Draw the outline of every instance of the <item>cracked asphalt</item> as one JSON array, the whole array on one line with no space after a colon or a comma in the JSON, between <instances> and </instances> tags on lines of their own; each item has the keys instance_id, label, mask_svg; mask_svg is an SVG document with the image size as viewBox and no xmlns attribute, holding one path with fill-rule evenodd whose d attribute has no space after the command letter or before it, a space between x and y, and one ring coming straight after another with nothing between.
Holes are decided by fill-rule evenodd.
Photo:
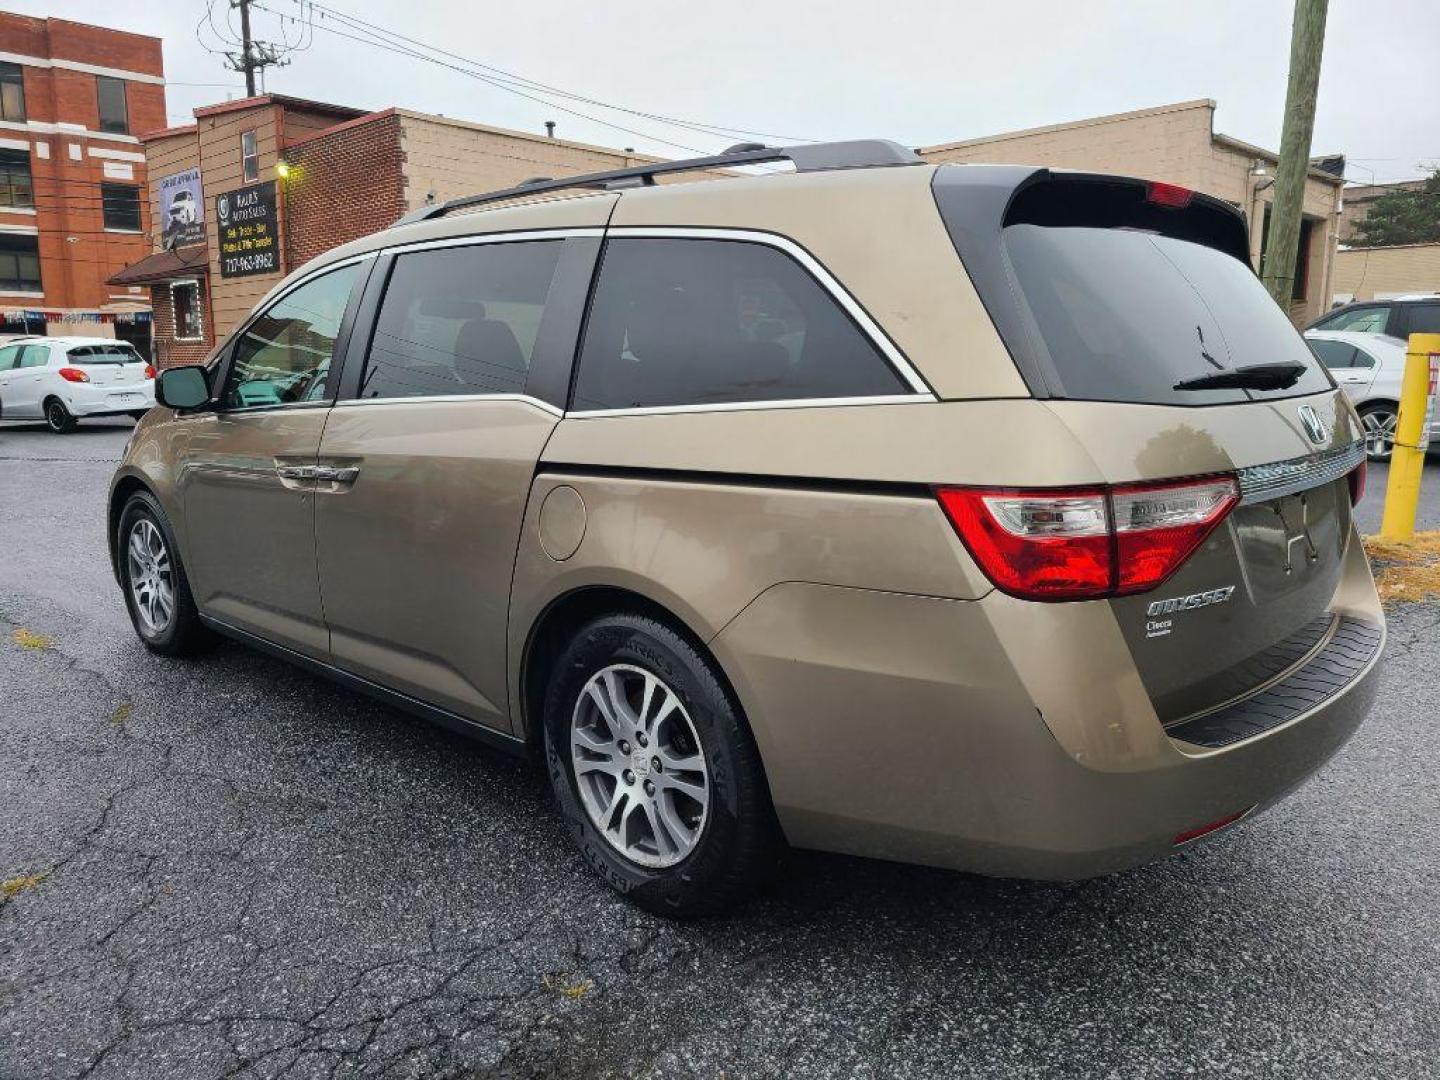
<instances>
[{"instance_id":1,"label":"cracked asphalt","mask_svg":"<svg viewBox=\"0 0 1440 1080\"><path fill-rule=\"evenodd\" d=\"M102 497L130 424L118 421L59 438L25 425L0 425L0 877L0 1077L914 1077L1435 1076L1440 1045L1440 755L1432 729L1440 708L1440 607L1395 611L1387 671L1372 718L1337 760L1281 806L1181 856L1148 868L1075 886L1035 885L803 853L769 894L726 919L672 925L627 906L590 875L552 815L542 773L234 645L185 664L151 657L134 638L104 556Z\"/></svg>"}]
</instances>

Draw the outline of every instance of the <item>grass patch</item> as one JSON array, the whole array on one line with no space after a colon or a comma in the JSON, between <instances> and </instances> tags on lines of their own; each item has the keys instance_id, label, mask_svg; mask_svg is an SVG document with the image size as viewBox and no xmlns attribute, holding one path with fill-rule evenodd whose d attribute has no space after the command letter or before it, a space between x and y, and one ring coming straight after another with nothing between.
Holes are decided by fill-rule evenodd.
<instances>
[{"instance_id":1,"label":"grass patch","mask_svg":"<svg viewBox=\"0 0 1440 1080\"><path fill-rule=\"evenodd\" d=\"M588 995L594 988L594 981L579 975L566 973L546 974L542 980L544 987L551 992L568 1000L577 1001Z\"/></svg>"},{"instance_id":2,"label":"grass patch","mask_svg":"<svg viewBox=\"0 0 1440 1080\"><path fill-rule=\"evenodd\" d=\"M48 872L36 874L22 875L3 881L0 885L0 895L4 900L8 900L20 893L37 887L49 876Z\"/></svg>"},{"instance_id":3,"label":"grass patch","mask_svg":"<svg viewBox=\"0 0 1440 1080\"><path fill-rule=\"evenodd\" d=\"M113 711L110 717L111 723L118 726L123 725L130 717L133 710L133 704L128 701L117 706Z\"/></svg>"},{"instance_id":4,"label":"grass patch","mask_svg":"<svg viewBox=\"0 0 1440 1080\"><path fill-rule=\"evenodd\" d=\"M1376 572L1377 587L1383 603L1419 603L1440 598L1440 530L1418 532L1408 541L1393 541L1376 537L1365 537L1364 543Z\"/></svg>"},{"instance_id":5,"label":"grass patch","mask_svg":"<svg viewBox=\"0 0 1440 1080\"><path fill-rule=\"evenodd\" d=\"M12 638L17 645L24 649L31 651L44 651L50 649L55 644L54 639L46 635L33 632L23 628L18 628L13 633Z\"/></svg>"}]
</instances>

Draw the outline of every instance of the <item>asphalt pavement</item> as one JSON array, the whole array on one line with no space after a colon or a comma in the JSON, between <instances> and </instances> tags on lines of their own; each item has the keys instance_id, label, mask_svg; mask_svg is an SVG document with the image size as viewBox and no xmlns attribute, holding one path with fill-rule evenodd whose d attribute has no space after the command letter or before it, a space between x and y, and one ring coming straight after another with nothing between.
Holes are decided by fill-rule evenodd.
<instances>
[{"instance_id":1,"label":"asphalt pavement","mask_svg":"<svg viewBox=\"0 0 1440 1080\"><path fill-rule=\"evenodd\" d=\"M1075 886L1025 884L832 856L799 853L770 893L727 918L677 925L637 911L594 879L555 820L542 773L229 643L189 663L153 658L135 640L105 558L103 493L130 426L123 421L57 437L31 426L0 424L0 881L0 1077L890 1077L1435 1077L1440 1054L1440 772L1433 725L1440 712L1440 607L1395 610L1381 695L1368 722L1330 766L1277 808L1167 862ZM1432 528L1440 468L1426 476ZM1374 509L1384 478L1375 469L1366 510Z\"/></svg>"}]
</instances>

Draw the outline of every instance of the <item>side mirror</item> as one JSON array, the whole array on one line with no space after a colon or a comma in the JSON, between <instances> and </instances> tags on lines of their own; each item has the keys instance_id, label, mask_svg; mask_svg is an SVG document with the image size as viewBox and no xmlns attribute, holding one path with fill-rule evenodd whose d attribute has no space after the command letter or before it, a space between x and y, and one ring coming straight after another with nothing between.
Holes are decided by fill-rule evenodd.
<instances>
[{"instance_id":1,"label":"side mirror","mask_svg":"<svg viewBox=\"0 0 1440 1080\"><path fill-rule=\"evenodd\" d=\"M159 374L155 389L156 402L171 409L193 409L207 404L210 399L210 391L204 367L199 366L184 366L162 370Z\"/></svg>"}]
</instances>

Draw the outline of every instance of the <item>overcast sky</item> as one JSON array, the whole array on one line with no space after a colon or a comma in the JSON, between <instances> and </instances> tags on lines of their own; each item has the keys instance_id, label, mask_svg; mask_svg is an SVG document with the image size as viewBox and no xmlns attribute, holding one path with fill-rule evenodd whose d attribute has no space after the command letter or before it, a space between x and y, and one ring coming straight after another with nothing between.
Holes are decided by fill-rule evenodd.
<instances>
[{"instance_id":1,"label":"overcast sky","mask_svg":"<svg viewBox=\"0 0 1440 1080\"><path fill-rule=\"evenodd\" d=\"M728 0L724 3L568 0L488 3L454 0L325 0L328 7L466 58L596 100L673 118L810 140L880 135L918 146L1198 98L1217 100L1216 130L1273 149L1279 147L1293 6L1289 0L991 0L982 4L968 0ZM1331 0L1313 153L1345 152L1351 180L1410 178L1440 159L1440 0ZM573 100L562 103L592 120L517 96L467 75L340 37L342 23L317 13L309 47L267 74L269 90L371 109L394 105L537 132L552 118L563 137L673 156L720 149L743 136L703 133ZM193 107L243 95L243 82L196 41L205 0L117 4L112 0L9 1L11 10L96 23L163 37L171 123L186 122ZM274 14L299 15L298 0L257 0L253 30L257 38L297 40L302 30ZM214 0L214 17L223 31L227 0ZM602 126L600 119L642 134Z\"/></svg>"}]
</instances>

